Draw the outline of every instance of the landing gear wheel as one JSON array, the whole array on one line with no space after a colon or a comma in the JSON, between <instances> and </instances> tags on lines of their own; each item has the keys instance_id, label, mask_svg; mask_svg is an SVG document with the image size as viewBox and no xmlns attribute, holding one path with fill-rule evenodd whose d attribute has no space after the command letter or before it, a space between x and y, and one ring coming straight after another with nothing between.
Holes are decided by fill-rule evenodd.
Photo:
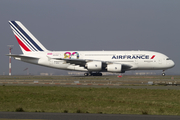
<instances>
[{"instance_id":1,"label":"landing gear wheel","mask_svg":"<svg viewBox=\"0 0 180 120\"><path fill-rule=\"evenodd\" d=\"M102 73L97 72L99 73L95 73L89 72L91 73L84 73L84 76L102 76Z\"/></svg>"},{"instance_id":2,"label":"landing gear wheel","mask_svg":"<svg viewBox=\"0 0 180 120\"><path fill-rule=\"evenodd\" d=\"M162 76L165 76L165 73L162 73Z\"/></svg>"},{"instance_id":3,"label":"landing gear wheel","mask_svg":"<svg viewBox=\"0 0 180 120\"><path fill-rule=\"evenodd\" d=\"M165 76L165 72L164 74L165 69L164 71L163 69L162 76Z\"/></svg>"},{"instance_id":4,"label":"landing gear wheel","mask_svg":"<svg viewBox=\"0 0 180 120\"><path fill-rule=\"evenodd\" d=\"M88 73L84 73L84 76L88 76L89 74Z\"/></svg>"},{"instance_id":5,"label":"landing gear wheel","mask_svg":"<svg viewBox=\"0 0 180 120\"><path fill-rule=\"evenodd\" d=\"M92 75L91 71L89 74L88 72L88 76L92 76Z\"/></svg>"},{"instance_id":6,"label":"landing gear wheel","mask_svg":"<svg viewBox=\"0 0 180 120\"><path fill-rule=\"evenodd\" d=\"M102 76L102 73L92 73L92 76Z\"/></svg>"},{"instance_id":7,"label":"landing gear wheel","mask_svg":"<svg viewBox=\"0 0 180 120\"><path fill-rule=\"evenodd\" d=\"M102 73L98 73L97 72L98 76L102 76Z\"/></svg>"}]
</instances>

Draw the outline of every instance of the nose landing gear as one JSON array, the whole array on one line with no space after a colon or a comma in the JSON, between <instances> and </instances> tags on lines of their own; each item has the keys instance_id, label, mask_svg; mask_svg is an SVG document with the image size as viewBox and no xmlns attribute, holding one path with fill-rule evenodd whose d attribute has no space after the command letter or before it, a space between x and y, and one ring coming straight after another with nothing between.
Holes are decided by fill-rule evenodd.
<instances>
[{"instance_id":1,"label":"nose landing gear","mask_svg":"<svg viewBox=\"0 0 180 120\"><path fill-rule=\"evenodd\" d=\"M165 70L162 71L162 76L165 76Z\"/></svg>"}]
</instances>

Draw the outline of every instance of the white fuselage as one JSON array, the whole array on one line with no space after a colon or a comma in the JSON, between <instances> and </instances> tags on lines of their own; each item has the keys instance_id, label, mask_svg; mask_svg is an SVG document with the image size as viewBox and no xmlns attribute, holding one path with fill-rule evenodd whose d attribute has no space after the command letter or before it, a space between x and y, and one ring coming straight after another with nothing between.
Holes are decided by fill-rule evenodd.
<instances>
[{"instance_id":1,"label":"white fuselage","mask_svg":"<svg viewBox=\"0 0 180 120\"><path fill-rule=\"evenodd\" d=\"M165 55L161 53L149 51L67 51L50 51L46 52L40 52L34 53L33 52L32 57L37 57L41 58L39 60L29 59L21 59L22 61L41 65L59 69L72 70L85 71L89 71L86 68L78 65L66 63L66 61L62 60L57 60L56 58L76 59L93 60L98 61L111 62L115 64L121 64L131 66L128 70L165 70L173 67L174 66L174 62L171 60ZM103 70L98 70L101 71L105 71ZM31 56L31 54L28 55Z\"/></svg>"}]
</instances>

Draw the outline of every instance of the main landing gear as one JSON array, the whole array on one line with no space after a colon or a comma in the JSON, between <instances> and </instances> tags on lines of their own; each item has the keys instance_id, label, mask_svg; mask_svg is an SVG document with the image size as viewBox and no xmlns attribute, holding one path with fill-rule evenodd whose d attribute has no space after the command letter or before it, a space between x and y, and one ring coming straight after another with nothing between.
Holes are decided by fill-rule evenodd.
<instances>
[{"instance_id":1,"label":"main landing gear","mask_svg":"<svg viewBox=\"0 0 180 120\"><path fill-rule=\"evenodd\" d=\"M165 76L165 70L162 71L162 76Z\"/></svg>"},{"instance_id":2,"label":"main landing gear","mask_svg":"<svg viewBox=\"0 0 180 120\"><path fill-rule=\"evenodd\" d=\"M84 76L102 76L102 73L96 72L98 73L84 73Z\"/></svg>"}]
</instances>

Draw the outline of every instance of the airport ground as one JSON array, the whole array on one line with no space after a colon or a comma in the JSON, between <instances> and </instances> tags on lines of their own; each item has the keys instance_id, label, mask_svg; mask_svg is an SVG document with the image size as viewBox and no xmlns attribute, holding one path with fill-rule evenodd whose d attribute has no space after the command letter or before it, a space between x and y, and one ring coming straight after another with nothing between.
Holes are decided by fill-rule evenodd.
<instances>
[{"instance_id":1,"label":"airport ground","mask_svg":"<svg viewBox=\"0 0 180 120\"><path fill-rule=\"evenodd\" d=\"M88 114L80 113L76 114L72 113L38 113L20 112L0 112L0 120L179 120L180 118L180 116L174 116L156 115L130 115L124 114L126 115L118 114Z\"/></svg>"},{"instance_id":2,"label":"airport ground","mask_svg":"<svg viewBox=\"0 0 180 120\"><path fill-rule=\"evenodd\" d=\"M97 77L91 76L86 77L84 76L0 76L0 84L5 84L11 85L9 84L28 85L70 85L92 85L111 86L130 85L172 85L180 85L180 76L127 76L123 75L125 76L95 76Z\"/></svg>"},{"instance_id":3,"label":"airport ground","mask_svg":"<svg viewBox=\"0 0 180 120\"><path fill-rule=\"evenodd\" d=\"M180 115L180 92L179 94L180 86L179 87L180 80L180 76L114 76L89 77L79 76L0 76L0 94L1 92L0 101L0 111L6 111L13 112L17 111L34 112L42 112L75 113L116 114L122 114L165 115Z\"/></svg>"}]
</instances>

